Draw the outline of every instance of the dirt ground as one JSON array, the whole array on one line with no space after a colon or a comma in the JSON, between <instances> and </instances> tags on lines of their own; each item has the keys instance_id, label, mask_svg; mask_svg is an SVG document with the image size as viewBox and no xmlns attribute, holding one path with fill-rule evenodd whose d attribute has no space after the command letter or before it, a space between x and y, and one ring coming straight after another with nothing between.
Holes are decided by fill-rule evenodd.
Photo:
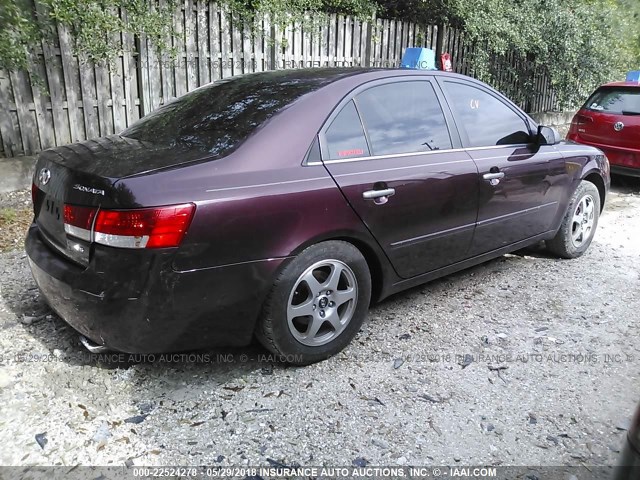
<instances>
[{"instance_id":1,"label":"dirt ground","mask_svg":"<svg viewBox=\"0 0 640 480\"><path fill-rule=\"evenodd\" d=\"M295 368L273 362L261 347L204 352L154 361L90 355L79 345L75 332L47 308L32 279L19 241L0 257L0 465L162 465L166 464L251 465L353 465L610 465L615 463L634 408L640 395L640 182L617 180L589 253L573 261L554 259L535 249L504 257L395 296L371 308L369 318L353 343L340 356L309 367ZM19 208L28 193L0 197L1 209Z\"/></svg>"}]
</instances>

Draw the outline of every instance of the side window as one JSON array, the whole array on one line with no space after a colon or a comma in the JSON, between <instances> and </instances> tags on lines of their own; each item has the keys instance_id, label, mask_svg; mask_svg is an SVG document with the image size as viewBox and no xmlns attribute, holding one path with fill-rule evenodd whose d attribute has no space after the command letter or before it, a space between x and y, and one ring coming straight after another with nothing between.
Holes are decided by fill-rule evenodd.
<instances>
[{"instance_id":1,"label":"side window","mask_svg":"<svg viewBox=\"0 0 640 480\"><path fill-rule=\"evenodd\" d=\"M340 112L334 119L326 131L325 137L328 150L328 159L339 159L363 157L369 155L369 150L359 116L352 100L344 106Z\"/></svg>"},{"instance_id":2,"label":"side window","mask_svg":"<svg viewBox=\"0 0 640 480\"><path fill-rule=\"evenodd\" d=\"M356 98L358 108L369 137L374 155L404 153L448 149L453 147L442 109L430 82L422 81L404 81L373 87L359 94Z\"/></svg>"},{"instance_id":3,"label":"side window","mask_svg":"<svg viewBox=\"0 0 640 480\"><path fill-rule=\"evenodd\" d=\"M530 135L527 125L521 117L515 113L512 109L492 95L478 88L465 84L445 80L444 87L448 98L459 126L465 129L469 140L469 147L477 147L514 144L530 143Z\"/></svg>"}]
</instances>

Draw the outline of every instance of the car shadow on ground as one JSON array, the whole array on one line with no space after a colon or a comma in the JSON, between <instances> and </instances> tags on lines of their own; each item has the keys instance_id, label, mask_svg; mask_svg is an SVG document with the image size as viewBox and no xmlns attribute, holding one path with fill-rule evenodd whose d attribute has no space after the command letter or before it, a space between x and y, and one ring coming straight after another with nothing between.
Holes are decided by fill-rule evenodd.
<instances>
[{"instance_id":1,"label":"car shadow on ground","mask_svg":"<svg viewBox=\"0 0 640 480\"><path fill-rule=\"evenodd\" d=\"M635 177L612 174L611 179L611 192L625 195L632 194L640 194L640 177Z\"/></svg>"},{"instance_id":2,"label":"car shadow on ground","mask_svg":"<svg viewBox=\"0 0 640 480\"><path fill-rule=\"evenodd\" d=\"M479 264L416 286L392 295L373 305L370 310L370 313L374 313L379 309L387 309L395 303L400 303L411 299L417 295L432 295L436 296L446 289L455 289L460 286L470 277L481 278L504 270L508 268L517 268L509 264L509 260L515 257L524 258L528 257L547 258L557 260L557 257L547 253L544 248L544 244L542 241L541 244L525 248L512 253L495 258Z\"/></svg>"}]
</instances>

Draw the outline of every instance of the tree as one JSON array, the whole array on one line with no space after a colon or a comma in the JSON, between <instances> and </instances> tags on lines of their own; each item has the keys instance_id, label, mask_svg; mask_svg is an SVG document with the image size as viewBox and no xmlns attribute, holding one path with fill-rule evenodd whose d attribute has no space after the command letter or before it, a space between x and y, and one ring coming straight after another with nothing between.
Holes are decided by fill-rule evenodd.
<instances>
[{"instance_id":1,"label":"tree","mask_svg":"<svg viewBox=\"0 0 640 480\"><path fill-rule=\"evenodd\" d=\"M379 17L397 18L421 24L446 25L464 30L465 40L474 46L467 59L473 75L501 89L518 86L507 94L523 104L535 93L535 79L542 71L549 76L561 107L574 108L600 83L621 78L625 71L640 68L640 2L636 0L218 0L240 20L249 22L257 14L266 14L280 26L316 17L318 12L338 12L368 19L375 11ZM75 42L75 50L93 61L108 60L118 55L117 44L111 41L112 36L121 32L146 35L159 50L171 50L172 20L178 0L168 0L161 3L156 0L34 0L16 0L0 0L0 68L12 70L30 68L30 53L55 28L56 22L68 27ZM126 15L113 14L125 10ZM501 82L507 73L508 82Z\"/></svg>"},{"instance_id":2,"label":"tree","mask_svg":"<svg viewBox=\"0 0 640 480\"><path fill-rule=\"evenodd\" d=\"M640 2L635 0L379 0L381 15L394 16L414 21L446 25L463 29L466 39L476 46L466 59L475 76L503 90L514 84L518 87L507 93L522 104L534 93L536 74L546 72L550 78L561 108L574 108L599 84L621 78L626 70L640 67Z\"/></svg>"}]
</instances>

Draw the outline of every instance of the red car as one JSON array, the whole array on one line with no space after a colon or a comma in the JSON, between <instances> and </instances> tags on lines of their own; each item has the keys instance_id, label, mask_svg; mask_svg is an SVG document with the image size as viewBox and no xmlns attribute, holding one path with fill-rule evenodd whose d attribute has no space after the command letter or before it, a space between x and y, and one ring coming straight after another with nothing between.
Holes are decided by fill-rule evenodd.
<instances>
[{"instance_id":1,"label":"red car","mask_svg":"<svg viewBox=\"0 0 640 480\"><path fill-rule=\"evenodd\" d=\"M603 85L596 90L573 118L567 138L578 143L597 147L605 153L610 161L612 173L635 176L640 177L640 82L616 82Z\"/></svg>"}]
</instances>

